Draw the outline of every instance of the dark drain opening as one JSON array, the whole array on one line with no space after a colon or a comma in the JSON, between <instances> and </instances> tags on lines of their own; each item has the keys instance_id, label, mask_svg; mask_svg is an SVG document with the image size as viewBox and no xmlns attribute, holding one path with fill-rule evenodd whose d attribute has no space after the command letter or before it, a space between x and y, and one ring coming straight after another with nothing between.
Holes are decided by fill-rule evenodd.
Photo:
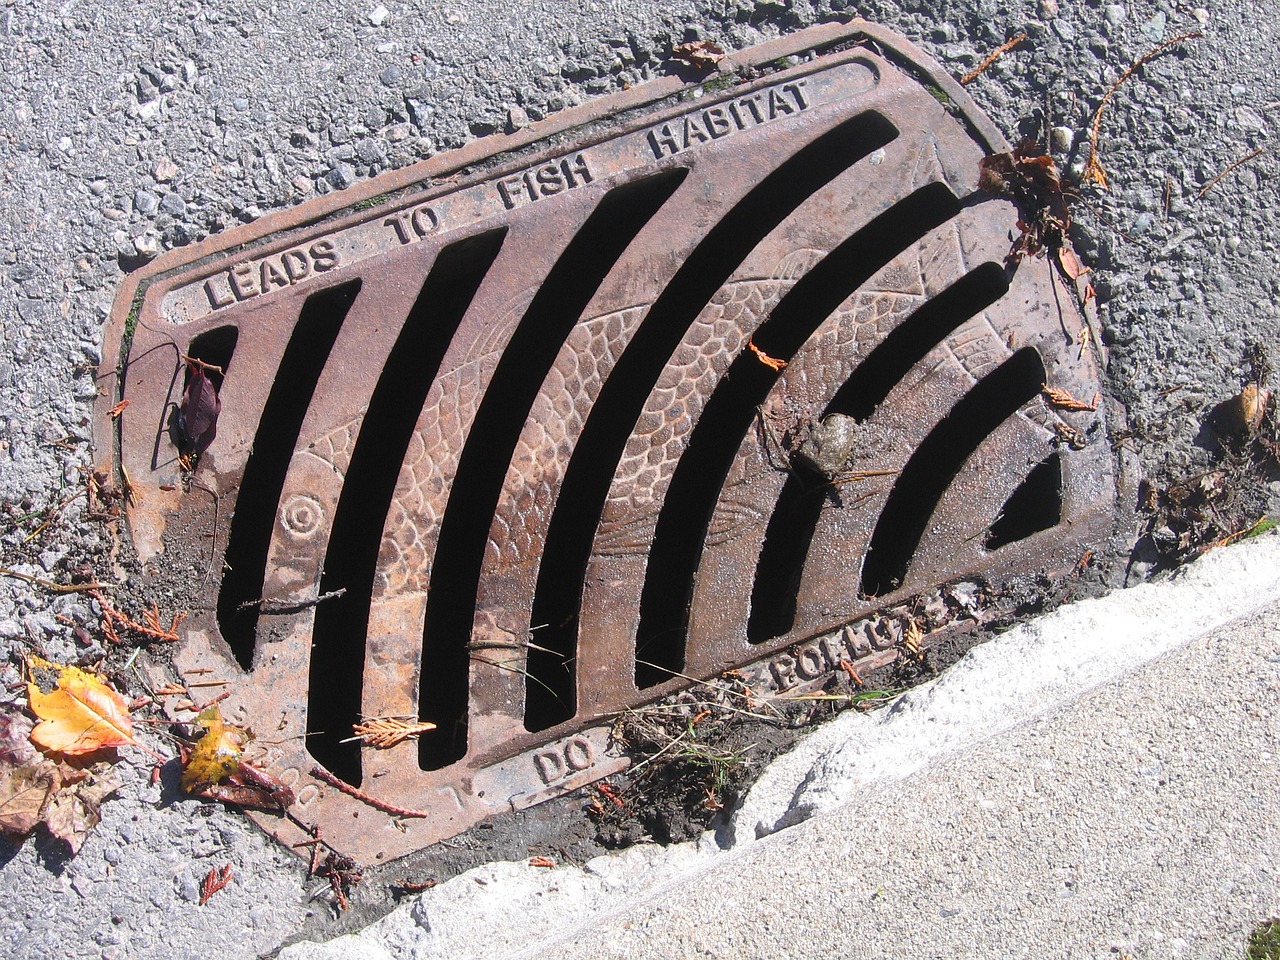
<instances>
[{"instance_id":1,"label":"dark drain opening","mask_svg":"<svg viewBox=\"0 0 1280 960\"><path fill-rule=\"evenodd\" d=\"M385 362L362 421L335 513L319 591L324 594L345 588L345 594L316 607L308 688L307 743L312 756L337 776L356 785L361 777L359 742L341 743L360 720L366 639L379 547L399 472L425 400L456 329L499 252L507 231L505 227L462 240L440 250ZM422 674L443 667L423 656Z\"/></svg>"},{"instance_id":2,"label":"dark drain opening","mask_svg":"<svg viewBox=\"0 0 1280 960\"><path fill-rule=\"evenodd\" d=\"M641 601L635 673L638 688L660 684L684 669L689 612L695 576L714 509L732 462L757 413L780 374L745 349L736 357L710 397L676 468L656 525ZM880 215L837 246L796 283L754 333L753 342L768 355L789 361L827 318L873 274L925 234L959 212L959 202L945 185L936 183L921 188Z\"/></svg>"},{"instance_id":3,"label":"dark drain opening","mask_svg":"<svg viewBox=\"0 0 1280 960\"><path fill-rule=\"evenodd\" d=\"M821 417L839 413L861 421L867 420L914 367L964 323L1001 298L1008 291L1008 279L1003 267L989 261L975 269L919 308L895 328L859 363L825 408ZM821 512L833 489L828 479L797 465L786 481L770 517L755 574L748 625L748 641L762 643L790 632L794 628L798 593L803 570Z\"/></svg>"},{"instance_id":4,"label":"dark drain opening","mask_svg":"<svg viewBox=\"0 0 1280 960\"><path fill-rule=\"evenodd\" d=\"M568 465L549 527L537 581L531 623L548 625L539 635L539 644L555 650L576 650L583 581L610 484L647 399L689 326L755 247L808 198L862 158L898 137L898 130L881 114L864 112L818 136L784 161L745 195L704 237L664 288L603 385Z\"/></svg>"},{"instance_id":5,"label":"dark drain opening","mask_svg":"<svg viewBox=\"0 0 1280 960\"><path fill-rule=\"evenodd\" d=\"M1060 454L1056 452L1033 468L1006 501L997 518L990 526L984 544L988 550L994 550L1055 526L1061 521L1062 507L1062 472Z\"/></svg>"},{"instance_id":6,"label":"dark drain opening","mask_svg":"<svg viewBox=\"0 0 1280 960\"><path fill-rule=\"evenodd\" d=\"M1024 404L1037 397L1045 380L1044 366L1038 351L1024 346L971 388L936 426L913 453L896 482L876 526L864 562L861 591L870 598L899 588L906 576L910 561L943 494L981 442Z\"/></svg>"},{"instance_id":7,"label":"dark drain opening","mask_svg":"<svg viewBox=\"0 0 1280 960\"><path fill-rule=\"evenodd\" d=\"M465 646L471 632L487 540L508 467L535 400L562 346L601 283L632 240L688 174L682 168L619 187L607 193L562 252L530 304L500 358L470 428L444 512L433 562L423 643L424 663L434 668L422 671L420 699L423 716L445 730L466 731L468 664ZM547 651L527 666L526 724L543 723L529 729L542 729L574 715L572 652ZM459 759L466 750L465 735L448 740L423 737L419 759L425 769L434 769Z\"/></svg>"},{"instance_id":8,"label":"dark drain opening","mask_svg":"<svg viewBox=\"0 0 1280 960\"><path fill-rule=\"evenodd\" d=\"M216 391L220 391L226 372L229 368L238 341L239 331L237 327L229 325L205 331L192 339L187 348L187 356L207 364L206 375ZM183 382L184 392L190 377L189 367L185 372Z\"/></svg>"},{"instance_id":9,"label":"dark drain opening","mask_svg":"<svg viewBox=\"0 0 1280 960\"><path fill-rule=\"evenodd\" d=\"M218 595L217 616L219 628L242 669L252 670L258 614L257 606L242 609L240 605L261 599L271 535L285 478L313 393L343 322L363 283L359 279L313 294L305 302L285 350L256 431L232 518L225 557L225 572Z\"/></svg>"}]
</instances>

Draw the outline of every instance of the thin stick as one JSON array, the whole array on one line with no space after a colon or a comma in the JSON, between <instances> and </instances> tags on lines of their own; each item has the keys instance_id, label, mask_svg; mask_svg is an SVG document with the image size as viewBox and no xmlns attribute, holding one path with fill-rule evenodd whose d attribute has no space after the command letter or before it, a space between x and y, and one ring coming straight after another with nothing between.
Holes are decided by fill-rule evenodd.
<instances>
[{"instance_id":1,"label":"thin stick","mask_svg":"<svg viewBox=\"0 0 1280 960\"><path fill-rule=\"evenodd\" d=\"M1265 151L1260 146L1245 156L1238 159L1229 165L1210 180L1196 195L1197 201L1202 197L1223 178L1230 173L1243 164L1255 158Z\"/></svg>"},{"instance_id":2,"label":"thin stick","mask_svg":"<svg viewBox=\"0 0 1280 960\"><path fill-rule=\"evenodd\" d=\"M678 736L671 740L659 750L632 767L628 772L628 776L634 776L634 774L657 759L682 741L691 732L692 728L688 728Z\"/></svg>"},{"instance_id":3,"label":"thin stick","mask_svg":"<svg viewBox=\"0 0 1280 960\"><path fill-rule=\"evenodd\" d=\"M61 516L63 510L81 495L87 493L87 490L78 490L72 495L53 507L50 515L32 531L29 535L24 538L23 543L27 543L36 537Z\"/></svg>"},{"instance_id":4,"label":"thin stick","mask_svg":"<svg viewBox=\"0 0 1280 960\"><path fill-rule=\"evenodd\" d=\"M7 568L0 567L0 575L10 576L42 587L57 593L64 593L87 592L106 589L107 585L95 581L83 584L61 584L45 579L26 574Z\"/></svg>"},{"instance_id":5,"label":"thin stick","mask_svg":"<svg viewBox=\"0 0 1280 960\"><path fill-rule=\"evenodd\" d=\"M718 686L710 681L701 679L664 666L637 658L636 662L653 668L662 670L672 676L681 678L712 690L719 691L730 697L736 697L747 702L749 707L755 699L748 693L742 693L723 687ZM767 705L768 701L760 701Z\"/></svg>"},{"instance_id":6,"label":"thin stick","mask_svg":"<svg viewBox=\"0 0 1280 960\"><path fill-rule=\"evenodd\" d=\"M261 599L246 601L240 604L237 609L242 610L257 608L260 613L269 615L299 612L308 608L313 607L326 600L340 597L346 593L347 588L343 587L314 597L297 600L271 600Z\"/></svg>"},{"instance_id":7,"label":"thin stick","mask_svg":"<svg viewBox=\"0 0 1280 960\"><path fill-rule=\"evenodd\" d=\"M378 799L354 787L335 777L326 770L319 766L313 766L310 772L312 776L323 781L344 793L388 814L408 818L425 818L430 816L429 812L400 807Z\"/></svg>"},{"instance_id":8,"label":"thin stick","mask_svg":"<svg viewBox=\"0 0 1280 960\"><path fill-rule=\"evenodd\" d=\"M1113 83L1103 97L1093 117L1090 140L1091 154L1084 172L1086 177L1103 188L1107 188L1107 178L1100 161L1098 143L1103 112L1108 102L1120 85L1136 72L1138 68L1163 51L1184 41L1203 37L1202 31L1194 31L1177 36L1157 46L1141 56Z\"/></svg>"},{"instance_id":9,"label":"thin stick","mask_svg":"<svg viewBox=\"0 0 1280 960\"><path fill-rule=\"evenodd\" d=\"M1027 34L1023 32L1008 40L985 58L978 66L960 78L961 85L970 83L985 71L1001 57L1022 42L1027 39Z\"/></svg>"}]
</instances>

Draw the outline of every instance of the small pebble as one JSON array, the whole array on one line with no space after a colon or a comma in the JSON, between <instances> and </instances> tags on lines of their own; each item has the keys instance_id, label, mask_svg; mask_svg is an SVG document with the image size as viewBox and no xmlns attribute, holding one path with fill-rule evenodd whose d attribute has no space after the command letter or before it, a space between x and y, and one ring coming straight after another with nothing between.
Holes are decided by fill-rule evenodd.
<instances>
[{"instance_id":1,"label":"small pebble","mask_svg":"<svg viewBox=\"0 0 1280 960\"><path fill-rule=\"evenodd\" d=\"M403 74L399 66L393 64L384 69L380 75L381 82L386 86L393 86L402 79Z\"/></svg>"},{"instance_id":2,"label":"small pebble","mask_svg":"<svg viewBox=\"0 0 1280 960\"><path fill-rule=\"evenodd\" d=\"M1113 26L1123 22L1127 14L1127 10L1123 5L1117 4L1109 4L1104 11L1104 17L1107 22Z\"/></svg>"},{"instance_id":3,"label":"small pebble","mask_svg":"<svg viewBox=\"0 0 1280 960\"><path fill-rule=\"evenodd\" d=\"M180 217L186 214L186 204L182 197L175 193L167 193L160 201L160 209L167 214L176 217Z\"/></svg>"},{"instance_id":4,"label":"small pebble","mask_svg":"<svg viewBox=\"0 0 1280 960\"><path fill-rule=\"evenodd\" d=\"M140 190L135 193L133 200L133 207L136 212L145 216L151 216L156 212L159 206L159 198L151 191Z\"/></svg>"},{"instance_id":5,"label":"small pebble","mask_svg":"<svg viewBox=\"0 0 1280 960\"><path fill-rule=\"evenodd\" d=\"M1142 34L1154 43L1160 42L1163 38L1165 30L1167 19L1166 15L1163 11L1159 11L1147 21L1141 25L1139 29Z\"/></svg>"},{"instance_id":6,"label":"small pebble","mask_svg":"<svg viewBox=\"0 0 1280 960\"><path fill-rule=\"evenodd\" d=\"M1053 151L1062 154L1068 153L1073 148L1075 137L1075 133L1071 128L1064 126L1054 126L1051 132L1051 144Z\"/></svg>"},{"instance_id":7,"label":"small pebble","mask_svg":"<svg viewBox=\"0 0 1280 960\"><path fill-rule=\"evenodd\" d=\"M375 26L381 26L386 22L390 15L390 11L384 6L379 3L368 15L369 22Z\"/></svg>"},{"instance_id":8,"label":"small pebble","mask_svg":"<svg viewBox=\"0 0 1280 960\"><path fill-rule=\"evenodd\" d=\"M160 236L155 230L148 230L132 240L132 244L138 256L148 260L153 259L161 253L163 249Z\"/></svg>"},{"instance_id":9,"label":"small pebble","mask_svg":"<svg viewBox=\"0 0 1280 960\"><path fill-rule=\"evenodd\" d=\"M200 886L194 876L189 872L185 872L179 879L178 890L180 896L185 900L189 902L195 902L199 900L200 894Z\"/></svg>"},{"instance_id":10,"label":"small pebble","mask_svg":"<svg viewBox=\"0 0 1280 960\"><path fill-rule=\"evenodd\" d=\"M167 157L162 157L155 165L153 172L154 177L158 182L165 183L169 182L178 174L179 170L177 166L172 160Z\"/></svg>"},{"instance_id":11,"label":"small pebble","mask_svg":"<svg viewBox=\"0 0 1280 960\"><path fill-rule=\"evenodd\" d=\"M349 188L355 181L355 170L350 164L339 162L325 176L325 181L334 188L339 190Z\"/></svg>"},{"instance_id":12,"label":"small pebble","mask_svg":"<svg viewBox=\"0 0 1280 960\"><path fill-rule=\"evenodd\" d=\"M517 106L513 106L508 110L505 127L507 133L512 133L528 125L530 121L528 113L521 107Z\"/></svg>"}]
</instances>

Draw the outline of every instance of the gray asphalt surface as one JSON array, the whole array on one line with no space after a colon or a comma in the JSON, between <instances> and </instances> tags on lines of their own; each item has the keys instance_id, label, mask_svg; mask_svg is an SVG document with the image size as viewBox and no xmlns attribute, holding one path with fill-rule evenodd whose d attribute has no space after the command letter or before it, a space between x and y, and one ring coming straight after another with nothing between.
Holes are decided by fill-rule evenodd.
<instances>
[{"instance_id":1,"label":"gray asphalt surface","mask_svg":"<svg viewBox=\"0 0 1280 960\"><path fill-rule=\"evenodd\" d=\"M0 11L0 566L63 579L85 559L109 570L110 539L75 500L37 538L23 517L72 496L89 462L89 420L103 322L124 270L205 235L662 72L671 44L701 36L737 48L837 13L856 12L907 34L958 76L1011 35L1026 30L1030 41L992 67L968 89L1013 141L1047 112L1068 170L1084 163L1090 117L1108 87L1135 58L1162 40L1197 29L1205 35L1147 65L1109 101L1101 132L1111 191L1089 191L1077 208L1079 250L1091 265L1110 359L1109 384L1137 431L1127 446L1150 474L1186 475L1209 464L1211 453L1196 441L1208 412L1243 385L1247 344L1260 343L1280 357L1280 282L1275 241L1280 178L1272 144L1280 100L1275 13L1243 0L1205 4L958 0L933 3L498 3L309 5L44 3L14 1ZM0 939L15 957L258 956L295 937L310 912L326 914L295 861L234 814L153 788L139 759L80 855L69 862L47 841L0 846ZM87 602L0 577L0 656L35 642L55 659L93 652L73 640L71 624L95 621ZM1192 732L1151 729L1154 742L1175 744L1188 769L1253 769L1238 729L1203 696L1184 708L1199 723ZM1181 937L1190 956L1215 956L1265 898L1241 902L1209 941L1172 907L1189 889L1169 886L1169 900L1134 899L1166 941L1140 940L1147 955L1168 955ZM1053 818L1015 817L1018 781L989 828L1023 840L1026 868L1048 892L1071 860L1032 853L1057 843ZM862 813L857 830L875 830L884 858L950 856L910 838L931 837L919 823ZM961 914L927 923L900 942L878 928L884 955L917 955L948 918L964 931L978 914L956 891ZM1079 757L1065 755L1044 788L1062 786L1055 810L1083 815L1062 797L1095 775L1084 737ZM1204 866L1183 871L1205 890L1227 851L1208 842L1163 855ZM197 906L199 876L227 862L238 879L205 908ZM1280 482L1261 487L1252 509L1280 512ZM1124 723L1102 715L1095 735L1122 745ZM1218 172L1258 147L1265 151L1196 197ZM820 923L810 917L800 929L821 943ZM1191 658L1186 669L1208 671L1218 660ZM897 810L887 794L870 809ZM1014 898L1012 875L994 878ZM1156 824L1176 829L1174 813Z\"/></svg>"}]
</instances>

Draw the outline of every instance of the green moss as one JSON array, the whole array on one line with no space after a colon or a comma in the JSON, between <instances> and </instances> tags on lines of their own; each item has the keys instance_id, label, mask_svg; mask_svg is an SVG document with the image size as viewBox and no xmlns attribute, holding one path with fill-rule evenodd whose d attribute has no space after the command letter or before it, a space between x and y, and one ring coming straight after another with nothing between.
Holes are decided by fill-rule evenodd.
<instances>
[{"instance_id":1,"label":"green moss","mask_svg":"<svg viewBox=\"0 0 1280 960\"><path fill-rule=\"evenodd\" d=\"M1269 516L1263 516L1241 539L1248 539L1256 537L1275 529L1280 526L1280 522Z\"/></svg>"},{"instance_id":2,"label":"green moss","mask_svg":"<svg viewBox=\"0 0 1280 960\"><path fill-rule=\"evenodd\" d=\"M356 211L364 211L378 206L387 201L389 195L384 193L361 200L354 204L352 209Z\"/></svg>"},{"instance_id":3,"label":"green moss","mask_svg":"<svg viewBox=\"0 0 1280 960\"><path fill-rule=\"evenodd\" d=\"M928 84L926 87L929 93L944 107L949 108L953 106L953 102L949 95L941 87L934 84Z\"/></svg>"},{"instance_id":4,"label":"green moss","mask_svg":"<svg viewBox=\"0 0 1280 960\"><path fill-rule=\"evenodd\" d=\"M122 375L129 356L134 336L138 325L144 297L144 291L139 289L135 296L129 312L126 316L117 370L117 375Z\"/></svg>"},{"instance_id":5,"label":"green moss","mask_svg":"<svg viewBox=\"0 0 1280 960\"><path fill-rule=\"evenodd\" d=\"M1280 919L1271 919L1258 925L1250 936L1246 948L1245 954L1246 960L1280 960Z\"/></svg>"},{"instance_id":6,"label":"green moss","mask_svg":"<svg viewBox=\"0 0 1280 960\"><path fill-rule=\"evenodd\" d=\"M735 74L730 73L718 76L709 80L703 84L704 91L709 94L716 94L732 88L737 84L737 78Z\"/></svg>"}]
</instances>

